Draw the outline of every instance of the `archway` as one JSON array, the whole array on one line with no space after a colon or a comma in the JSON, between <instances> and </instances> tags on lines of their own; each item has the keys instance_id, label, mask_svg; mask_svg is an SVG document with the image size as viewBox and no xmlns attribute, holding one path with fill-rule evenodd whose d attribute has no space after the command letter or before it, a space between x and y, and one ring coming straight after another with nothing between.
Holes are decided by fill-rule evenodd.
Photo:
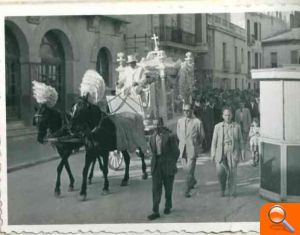
<instances>
[{"instance_id":1,"label":"archway","mask_svg":"<svg viewBox=\"0 0 300 235\"><path fill-rule=\"evenodd\" d=\"M55 30L49 30L43 37L40 44L39 54L40 60L41 58L41 63L37 64L38 68L37 69L38 73L37 74L37 80L53 87L57 90L59 96L56 107L61 109L65 109L65 74L66 76L65 68L66 56L65 49L63 44L59 33Z\"/></svg>"},{"instance_id":2,"label":"archway","mask_svg":"<svg viewBox=\"0 0 300 235\"><path fill-rule=\"evenodd\" d=\"M11 121L15 120L20 119L21 115L20 109L21 91L20 65L20 48L18 43L17 38L9 27L5 25L5 52L6 82L6 107L7 121Z\"/></svg>"},{"instance_id":3,"label":"archway","mask_svg":"<svg viewBox=\"0 0 300 235\"><path fill-rule=\"evenodd\" d=\"M110 77L111 75L111 61L112 61L110 52L109 51L107 48L104 47L99 50L97 57L96 69L103 78L105 82L108 87L112 86Z\"/></svg>"}]
</instances>

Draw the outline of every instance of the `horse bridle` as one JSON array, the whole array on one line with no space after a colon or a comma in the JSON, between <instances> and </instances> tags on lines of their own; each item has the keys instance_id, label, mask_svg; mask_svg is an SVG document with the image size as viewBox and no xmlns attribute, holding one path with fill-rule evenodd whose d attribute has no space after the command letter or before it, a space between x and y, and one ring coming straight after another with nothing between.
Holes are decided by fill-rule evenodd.
<instances>
[{"instance_id":1,"label":"horse bridle","mask_svg":"<svg viewBox=\"0 0 300 235\"><path fill-rule=\"evenodd\" d=\"M35 125L37 126L39 123L40 119L42 116L42 114L35 114L34 117Z\"/></svg>"}]
</instances>

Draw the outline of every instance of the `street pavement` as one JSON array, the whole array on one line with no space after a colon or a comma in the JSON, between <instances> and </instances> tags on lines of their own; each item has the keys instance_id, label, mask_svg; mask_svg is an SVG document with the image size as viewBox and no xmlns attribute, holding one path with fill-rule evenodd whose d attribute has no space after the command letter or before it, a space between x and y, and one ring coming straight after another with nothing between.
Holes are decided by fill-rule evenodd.
<instances>
[{"instance_id":1,"label":"street pavement","mask_svg":"<svg viewBox=\"0 0 300 235\"><path fill-rule=\"evenodd\" d=\"M54 148L49 144L39 144L36 139L36 135L30 135L30 136L14 138L9 138L7 141L7 167L9 172L22 168L34 165L38 163L44 162L58 158L58 155L55 148Z\"/></svg>"},{"instance_id":2,"label":"street pavement","mask_svg":"<svg viewBox=\"0 0 300 235\"><path fill-rule=\"evenodd\" d=\"M54 190L58 160L49 161L42 164L37 164L30 167L16 169L8 174L8 225L33 224L69 224L130 223L148 223L147 217L151 212L152 205L151 176L146 180L141 179L142 173L140 160L133 153L131 162L129 186L125 187L119 187L124 173L124 162L121 169L117 171L109 170L110 194L106 195L101 195L103 184L103 178L97 166L95 172L93 184L88 186L87 201L79 201L79 192L84 161L84 153L78 153L70 157L70 165L75 178L75 191L68 192L68 176L63 170L61 187L62 195L58 198L54 197ZM245 161L240 163L238 170L238 189L236 198L221 197L214 164L210 160L208 154L203 154L198 158L195 175L198 183L193 191L191 198L184 198L183 194L184 184L184 174L179 162L179 170L175 178L173 198L173 212L169 215L163 215L164 197L161 203L161 218L154 223L167 222L254 222L259 221L259 209L266 201L260 198L258 193L259 183L259 169L251 166L249 156ZM149 172L150 159L146 159ZM44 155L55 153L43 151ZM27 158L24 151L22 157Z\"/></svg>"}]
</instances>

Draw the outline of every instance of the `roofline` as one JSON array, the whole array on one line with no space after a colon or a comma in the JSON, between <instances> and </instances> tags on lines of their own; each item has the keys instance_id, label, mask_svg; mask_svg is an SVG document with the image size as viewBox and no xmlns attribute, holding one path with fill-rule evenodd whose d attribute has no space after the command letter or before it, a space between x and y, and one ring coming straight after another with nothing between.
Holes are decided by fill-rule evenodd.
<instances>
[{"instance_id":1,"label":"roofline","mask_svg":"<svg viewBox=\"0 0 300 235\"><path fill-rule=\"evenodd\" d=\"M273 45L285 43L287 42L297 44L299 43L300 45L300 38L298 39L285 39L270 41L262 41L262 45Z\"/></svg>"},{"instance_id":2,"label":"roofline","mask_svg":"<svg viewBox=\"0 0 300 235\"><path fill-rule=\"evenodd\" d=\"M128 21L120 18L116 15L100 15L102 16L110 19L116 21L128 24L130 23L132 23Z\"/></svg>"}]
</instances>

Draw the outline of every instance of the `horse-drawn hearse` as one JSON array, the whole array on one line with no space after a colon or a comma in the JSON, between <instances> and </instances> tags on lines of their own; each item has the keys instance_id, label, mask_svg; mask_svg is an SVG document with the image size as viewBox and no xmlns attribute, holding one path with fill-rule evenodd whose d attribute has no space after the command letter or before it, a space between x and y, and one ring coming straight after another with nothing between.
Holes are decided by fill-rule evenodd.
<instances>
[{"instance_id":1,"label":"horse-drawn hearse","mask_svg":"<svg viewBox=\"0 0 300 235\"><path fill-rule=\"evenodd\" d=\"M104 178L103 194L109 192L108 167L115 170L119 169L122 163L125 162L125 173L120 186L127 185L129 178L130 153L136 152L142 162L143 179L147 179L145 156L151 156L148 143L148 139L155 129L157 118L162 117L165 121L167 117L167 102L165 81L168 73L176 74L182 67L181 61L174 62L171 58L167 57L164 51L159 50L156 43L154 51L149 52L147 56L138 63L139 68L143 75L139 81L132 82L133 86L117 86L116 96L105 96L105 83L101 76L94 70L89 70L84 74L80 87L80 95L72 108L71 112L63 115L54 107L59 96L54 88L38 82L33 81L33 95L39 105L33 121L39 131L37 139L40 143L51 142L61 157L61 160L57 168L57 179L55 189L55 195L60 196L60 177L63 167L67 172L70 180L69 191L74 189L74 179L68 161L69 156L75 151L84 146L85 152L85 164L83 170L83 179L80 194L85 200L88 174L91 164L93 170L96 159L98 159ZM126 69L124 62L123 54L118 54L119 67L116 69L119 73L119 81L126 80Z\"/></svg>"}]
</instances>

